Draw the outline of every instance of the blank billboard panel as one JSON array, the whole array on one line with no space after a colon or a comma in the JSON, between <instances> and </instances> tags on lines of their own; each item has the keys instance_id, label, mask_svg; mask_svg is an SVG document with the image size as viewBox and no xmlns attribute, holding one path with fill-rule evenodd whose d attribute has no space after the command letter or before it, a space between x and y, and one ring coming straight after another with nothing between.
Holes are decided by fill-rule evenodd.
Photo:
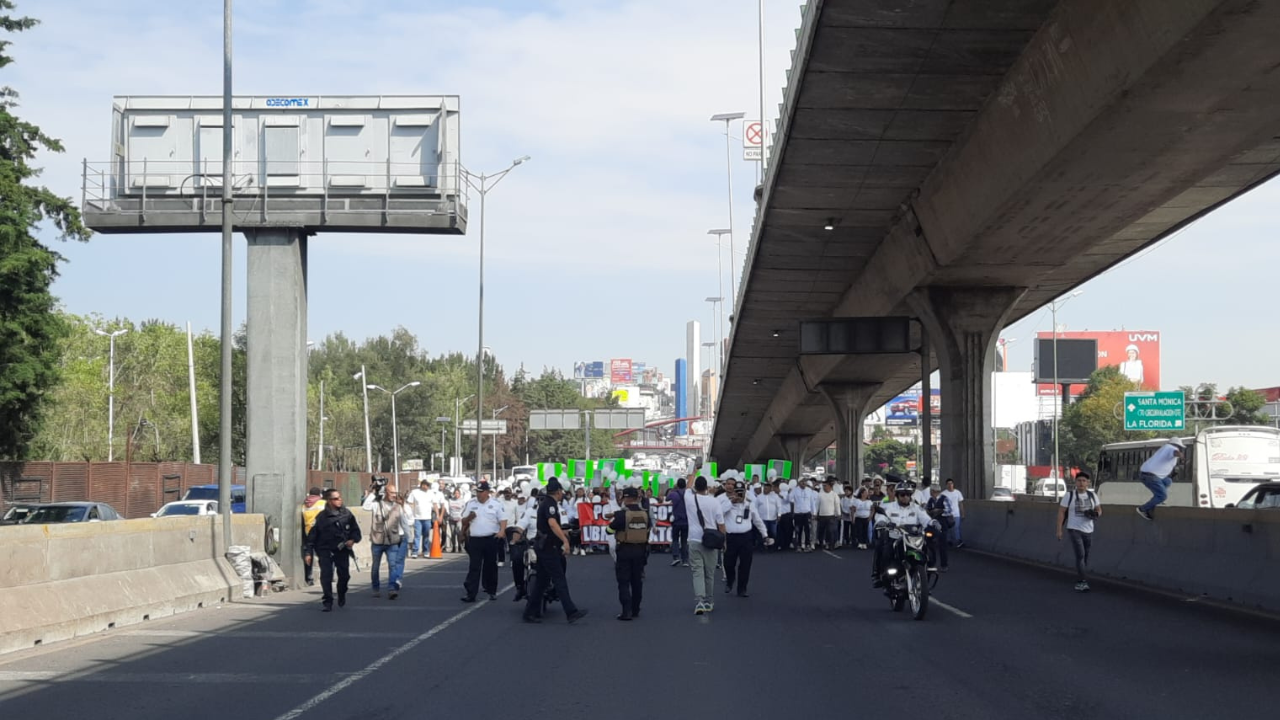
<instances>
[{"instance_id":1,"label":"blank billboard panel","mask_svg":"<svg viewBox=\"0 0 1280 720\"><path fill-rule=\"evenodd\" d=\"M1087 383L1098 365L1097 346L1097 339L1066 339L1059 337L1056 342L1056 361L1057 368L1055 373L1055 351L1053 339L1038 338L1036 343L1035 364L1035 383L1080 384Z\"/></svg>"}]
</instances>

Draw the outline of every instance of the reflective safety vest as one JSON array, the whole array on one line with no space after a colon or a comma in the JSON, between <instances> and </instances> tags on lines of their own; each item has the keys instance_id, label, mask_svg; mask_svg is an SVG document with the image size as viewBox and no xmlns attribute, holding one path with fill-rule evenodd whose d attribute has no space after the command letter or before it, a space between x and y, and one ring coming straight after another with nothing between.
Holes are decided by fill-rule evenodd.
<instances>
[{"instance_id":1,"label":"reflective safety vest","mask_svg":"<svg viewBox=\"0 0 1280 720\"><path fill-rule=\"evenodd\" d=\"M626 527L623 531L616 533L617 542L625 544L648 544L650 532L648 514L643 510L628 510L624 511Z\"/></svg>"}]
</instances>

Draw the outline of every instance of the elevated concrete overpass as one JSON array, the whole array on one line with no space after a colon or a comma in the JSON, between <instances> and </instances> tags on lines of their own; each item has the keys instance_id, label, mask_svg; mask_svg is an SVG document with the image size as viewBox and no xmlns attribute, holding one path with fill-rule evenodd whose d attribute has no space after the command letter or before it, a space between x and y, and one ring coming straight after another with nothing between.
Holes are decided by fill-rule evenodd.
<instances>
[{"instance_id":1,"label":"elevated concrete overpass","mask_svg":"<svg viewBox=\"0 0 1280 720\"><path fill-rule=\"evenodd\" d=\"M907 315L917 318L931 340L930 366L942 371L942 467L972 498L990 483L988 383L999 329L1280 172L1280 69L1274 47L1280 4L1230 0L812 0L805 11L737 301L711 453L723 463L799 457L840 437L842 471L858 474L861 419L922 375L918 356L798 356L798 321L826 317Z\"/></svg>"}]
</instances>

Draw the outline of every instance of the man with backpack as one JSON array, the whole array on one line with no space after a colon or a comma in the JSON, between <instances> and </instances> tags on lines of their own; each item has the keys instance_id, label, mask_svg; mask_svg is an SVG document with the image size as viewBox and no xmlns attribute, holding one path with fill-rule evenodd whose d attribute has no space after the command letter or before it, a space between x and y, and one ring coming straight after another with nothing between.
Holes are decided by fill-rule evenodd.
<instances>
[{"instance_id":1,"label":"man with backpack","mask_svg":"<svg viewBox=\"0 0 1280 720\"><path fill-rule=\"evenodd\" d=\"M1090 590L1087 574L1087 569L1091 547L1091 537L1094 530L1094 520L1102 515L1101 504L1096 493L1089 488L1091 478L1088 472L1078 472L1075 478L1075 489L1063 496L1060 505L1057 529L1057 540L1062 541L1064 528L1071 540L1076 562L1077 580L1075 587L1076 592L1086 592Z\"/></svg>"}]
</instances>

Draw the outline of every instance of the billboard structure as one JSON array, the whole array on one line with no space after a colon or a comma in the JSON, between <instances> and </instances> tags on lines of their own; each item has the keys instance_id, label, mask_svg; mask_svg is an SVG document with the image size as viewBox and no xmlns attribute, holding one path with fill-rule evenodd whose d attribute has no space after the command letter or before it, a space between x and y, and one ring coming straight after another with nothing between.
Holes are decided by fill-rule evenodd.
<instances>
[{"instance_id":1,"label":"billboard structure","mask_svg":"<svg viewBox=\"0 0 1280 720\"><path fill-rule=\"evenodd\" d=\"M1135 382L1142 390L1160 390L1160 335L1159 331L1123 330L1119 331L1086 331L1058 333L1059 358L1062 363L1063 340L1096 340L1096 368L1118 367L1122 375ZM1054 396L1059 391L1052 384L1038 379L1037 395ZM1086 387L1082 384L1073 384L1069 389L1070 396L1079 396ZM1053 336L1051 332L1037 333L1037 345L1046 340L1051 343Z\"/></svg>"},{"instance_id":2,"label":"billboard structure","mask_svg":"<svg viewBox=\"0 0 1280 720\"><path fill-rule=\"evenodd\" d=\"M1056 339L1037 338L1035 349L1035 380L1039 383L1075 384L1087 382L1097 367L1097 343L1095 339L1067 339L1060 336Z\"/></svg>"},{"instance_id":3,"label":"billboard structure","mask_svg":"<svg viewBox=\"0 0 1280 720\"><path fill-rule=\"evenodd\" d=\"M921 400L922 392L918 387L893 398L886 407L886 425L905 426L918 426L920 422ZM939 388L933 388L931 394L931 409L932 417L935 423L939 421L941 408L941 392Z\"/></svg>"},{"instance_id":4,"label":"billboard structure","mask_svg":"<svg viewBox=\"0 0 1280 720\"><path fill-rule=\"evenodd\" d=\"M592 362L576 362L574 365L574 379L582 380L585 379L604 379L604 363L600 361Z\"/></svg>"},{"instance_id":5,"label":"billboard structure","mask_svg":"<svg viewBox=\"0 0 1280 720\"><path fill-rule=\"evenodd\" d=\"M633 382L633 371L631 359L612 359L610 362L610 379L613 384L629 384Z\"/></svg>"}]
</instances>

